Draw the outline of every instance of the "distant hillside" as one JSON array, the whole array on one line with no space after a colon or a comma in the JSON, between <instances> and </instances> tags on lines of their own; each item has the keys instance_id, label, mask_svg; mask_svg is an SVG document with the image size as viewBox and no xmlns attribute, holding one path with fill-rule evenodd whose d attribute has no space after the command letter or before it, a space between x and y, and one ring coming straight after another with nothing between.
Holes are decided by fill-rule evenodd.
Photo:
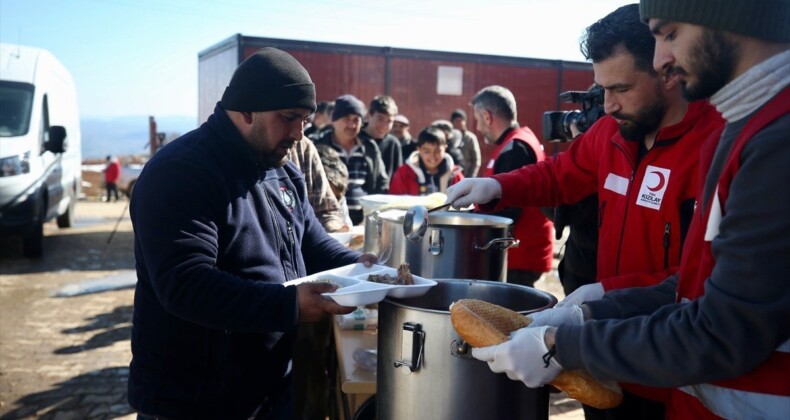
<instances>
[{"instance_id":1,"label":"distant hillside","mask_svg":"<svg viewBox=\"0 0 790 420\"><path fill-rule=\"evenodd\" d=\"M119 156L127 155L146 154L148 150L148 116L125 116L127 117L104 118L85 118L81 119L82 143L82 154L83 160L102 158L109 154ZM167 140L171 140L177 136L197 128L197 118L190 116L176 116L174 117L155 117L157 124L157 131L167 133Z\"/></svg>"}]
</instances>

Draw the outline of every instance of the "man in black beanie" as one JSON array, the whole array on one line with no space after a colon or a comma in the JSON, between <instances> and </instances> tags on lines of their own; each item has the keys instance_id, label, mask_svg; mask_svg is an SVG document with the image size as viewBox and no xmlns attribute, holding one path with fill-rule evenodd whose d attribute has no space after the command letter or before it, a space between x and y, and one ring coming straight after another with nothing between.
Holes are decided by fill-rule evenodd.
<instances>
[{"instance_id":1,"label":"man in black beanie","mask_svg":"<svg viewBox=\"0 0 790 420\"><path fill-rule=\"evenodd\" d=\"M349 184L345 195L350 217L353 223L358 226L363 220L364 216L360 198L370 194L384 194L388 192L389 186L389 179L380 149L374 140L360 136L362 125L362 118L366 112L364 103L352 95L347 94L339 97L335 100L335 108L332 115L332 129L323 132L321 136L315 141L315 145L325 145L331 147L337 151L348 170L349 176Z\"/></svg>"},{"instance_id":2,"label":"man in black beanie","mask_svg":"<svg viewBox=\"0 0 790 420\"><path fill-rule=\"evenodd\" d=\"M313 273L357 262L372 264L377 257L348 250L326 233L310 207L302 172L285 158L292 147L303 138L304 122L315 109L315 89L307 70L288 53L272 48L263 48L239 65L215 111L201 127L179 138L153 156L138 179L130 209L134 229L137 276L132 333L132 354L128 386L129 404L139 412L138 418L199 419L284 419L292 417L291 362L294 340L299 323L319 320L328 315L353 311L320 296L336 287L325 283L306 283L286 287L284 283Z\"/></svg>"},{"instance_id":3,"label":"man in black beanie","mask_svg":"<svg viewBox=\"0 0 790 420\"><path fill-rule=\"evenodd\" d=\"M685 353L683 365L671 367L678 386L668 407L678 418L790 418L790 290L786 282L790 266L790 197L787 193L790 164L790 0L749 1L745 0L641 0L640 14L656 38L654 66L681 75L684 95L690 100L709 98L727 122L721 135L712 137L702 149L700 189L692 225L684 247L683 261L675 289L668 297L684 303L682 310L667 313L668 317L657 317L664 334L652 336L656 342L674 343L659 355L666 361ZM675 330L684 336L680 339L673 337ZM695 351L688 351L692 342Z\"/></svg>"}]
</instances>

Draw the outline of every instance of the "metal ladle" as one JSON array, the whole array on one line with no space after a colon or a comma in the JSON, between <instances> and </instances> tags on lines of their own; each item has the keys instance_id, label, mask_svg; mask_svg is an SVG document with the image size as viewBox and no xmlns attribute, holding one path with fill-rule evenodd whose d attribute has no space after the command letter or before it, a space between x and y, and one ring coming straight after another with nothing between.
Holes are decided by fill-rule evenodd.
<instances>
[{"instance_id":1,"label":"metal ladle","mask_svg":"<svg viewBox=\"0 0 790 420\"><path fill-rule=\"evenodd\" d=\"M440 210L448 207L453 203L447 203L429 210L425 206L419 205L412 207L405 213L403 221L403 230L404 234L408 240L415 243L421 241L428 227L428 214L432 212Z\"/></svg>"}]
</instances>

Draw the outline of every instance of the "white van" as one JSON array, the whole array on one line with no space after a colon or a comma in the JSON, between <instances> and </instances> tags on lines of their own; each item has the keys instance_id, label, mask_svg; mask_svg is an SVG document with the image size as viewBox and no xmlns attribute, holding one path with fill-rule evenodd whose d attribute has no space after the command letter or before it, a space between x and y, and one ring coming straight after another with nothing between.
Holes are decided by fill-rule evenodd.
<instances>
[{"instance_id":1,"label":"white van","mask_svg":"<svg viewBox=\"0 0 790 420\"><path fill-rule=\"evenodd\" d=\"M0 43L0 234L22 235L25 257L40 257L43 253L43 224L55 217L60 228L72 227L74 220L74 208L80 192L81 180L81 144L79 115L74 84L71 76L64 66L50 53L41 49Z\"/></svg>"}]
</instances>

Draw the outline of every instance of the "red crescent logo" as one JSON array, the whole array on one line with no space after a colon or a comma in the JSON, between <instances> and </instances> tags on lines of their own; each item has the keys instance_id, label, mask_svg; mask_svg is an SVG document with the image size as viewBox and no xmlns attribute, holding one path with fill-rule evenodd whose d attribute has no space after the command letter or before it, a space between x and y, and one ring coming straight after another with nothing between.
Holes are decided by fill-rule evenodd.
<instances>
[{"instance_id":1,"label":"red crescent logo","mask_svg":"<svg viewBox=\"0 0 790 420\"><path fill-rule=\"evenodd\" d=\"M649 187L647 187L650 191L655 192L660 190L664 187L665 183L665 178L662 172L654 171L649 174L654 174L658 176L659 181L658 184L654 187L647 186Z\"/></svg>"}]
</instances>

